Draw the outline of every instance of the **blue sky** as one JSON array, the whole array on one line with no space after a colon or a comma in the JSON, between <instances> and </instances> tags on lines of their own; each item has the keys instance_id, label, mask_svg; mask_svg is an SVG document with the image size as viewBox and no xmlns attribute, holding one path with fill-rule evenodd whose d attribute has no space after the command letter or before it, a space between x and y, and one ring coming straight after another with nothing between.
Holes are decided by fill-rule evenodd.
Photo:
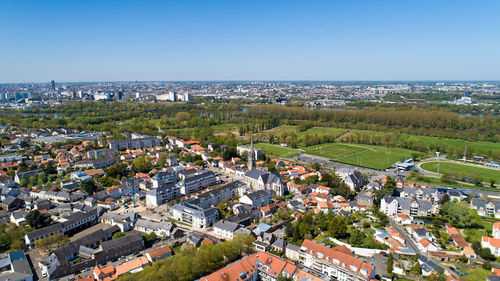
<instances>
[{"instance_id":1,"label":"blue sky","mask_svg":"<svg viewBox=\"0 0 500 281\"><path fill-rule=\"evenodd\" d=\"M393 1L358 0L334 1L235 1L91 1L49 1L8 0L0 2L0 82L59 81L174 80L500 80L500 1L441 1L437 0Z\"/></svg>"}]
</instances>

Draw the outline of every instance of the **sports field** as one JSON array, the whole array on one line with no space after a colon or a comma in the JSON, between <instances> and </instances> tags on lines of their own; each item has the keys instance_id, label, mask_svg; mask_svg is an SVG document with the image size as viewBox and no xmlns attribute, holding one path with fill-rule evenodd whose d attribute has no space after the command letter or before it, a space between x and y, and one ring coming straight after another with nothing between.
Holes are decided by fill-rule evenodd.
<instances>
[{"instance_id":1,"label":"sports field","mask_svg":"<svg viewBox=\"0 0 500 281\"><path fill-rule=\"evenodd\" d=\"M425 136L410 135L404 134L404 136L408 136L410 140L418 141L422 141L425 145L429 146L430 145L439 143L458 148L463 149L466 145L470 149L472 148L483 151L487 151L490 150L494 152L500 152L500 143L488 142L483 141L471 142L465 140L457 139L441 138Z\"/></svg>"},{"instance_id":2,"label":"sports field","mask_svg":"<svg viewBox=\"0 0 500 281\"><path fill-rule=\"evenodd\" d=\"M282 158L289 158L300 154L300 151L296 149L287 148L279 146L280 145L275 145L267 143L256 143L253 145L257 148L262 149L262 150L266 155L270 155L275 156Z\"/></svg>"},{"instance_id":3,"label":"sports field","mask_svg":"<svg viewBox=\"0 0 500 281\"><path fill-rule=\"evenodd\" d=\"M464 173L468 175L477 175L483 178L484 181L488 181L491 179L495 179L497 183L500 183L500 169L493 169L483 168L455 163L447 162L442 162L441 160L440 167L440 173L449 172L457 174ZM437 172L437 168L438 162L427 162L419 166L423 169L433 172Z\"/></svg>"},{"instance_id":4,"label":"sports field","mask_svg":"<svg viewBox=\"0 0 500 281\"><path fill-rule=\"evenodd\" d=\"M415 153L415 151L397 148L388 148L380 146L338 143L330 143L328 144L324 144L308 147L306 149L306 153L318 156L326 157L338 162L360 166L369 168L382 170L388 168L396 162L410 158L412 153Z\"/></svg>"}]
</instances>

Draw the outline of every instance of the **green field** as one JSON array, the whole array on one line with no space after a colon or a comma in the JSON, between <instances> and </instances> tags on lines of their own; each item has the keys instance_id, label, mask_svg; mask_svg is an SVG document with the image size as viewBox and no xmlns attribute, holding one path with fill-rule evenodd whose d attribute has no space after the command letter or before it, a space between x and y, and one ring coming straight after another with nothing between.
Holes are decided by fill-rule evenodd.
<instances>
[{"instance_id":1,"label":"green field","mask_svg":"<svg viewBox=\"0 0 500 281\"><path fill-rule=\"evenodd\" d=\"M267 130L264 132L276 135L280 135L282 133L296 133L298 136L306 134L325 134L332 135L336 137L338 137L348 131L347 129L336 128L330 127L313 127L305 131L299 132L298 131L298 126L292 125L283 125Z\"/></svg>"},{"instance_id":2,"label":"green field","mask_svg":"<svg viewBox=\"0 0 500 281\"><path fill-rule=\"evenodd\" d=\"M297 131L297 126L289 125L280 125L282 126L275 127L271 129L264 131L266 133L275 135L279 135L282 133L296 133Z\"/></svg>"},{"instance_id":3,"label":"green field","mask_svg":"<svg viewBox=\"0 0 500 281\"><path fill-rule=\"evenodd\" d=\"M314 127L299 133L299 135L308 134L324 134L333 135L334 137L338 137L348 131L347 129L334 128L330 127Z\"/></svg>"},{"instance_id":4,"label":"green field","mask_svg":"<svg viewBox=\"0 0 500 281\"><path fill-rule=\"evenodd\" d=\"M484 181L489 181L489 179L495 179L497 183L500 183L500 169L492 169L484 168L447 162L440 162L440 172L441 174L445 172L459 174L464 172L468 175L478 175L484 179ZM434 172L437 172L437 168L438 162L426 162L421 165L422 169Z\"/></svg>"},{"instance_id":5,"label":"green field","mask_svg":"<svg viewBox=\"0 0 500 281\"><path fill-rule=\"evenodd\" d=\"M433 144L440 143L444 144L458 148L463 148L467 145L468 149L473 148L479 150L485 151L490 150L494 152L500 152L500 143L488 142L480 141L474 142L470 142L465 140L457 139L441 138L425 136L409 135L402 135L410 138L409 139L417 141L421 141L428 146Z\"/></svg>"},{"instance_id":6,"label":"green field","mask_svg":"<svg viewBox=\"0 0 500 281\"><path fill-rule=\"evenodd\" d=\"M306 152L309 154L330 158L335 161L380 170L385 169L397 162L411 157L411 154L416 152L411 150L396 148L388 148L381 146L338 143L330 143L328 144L324 144L313 146L306 148Z\"/></svg>"},{"instance_id":7,"label":"green field","mask_svg":"<svg viewBox=\"0 0 500 281\"><path fill-rule=\"evenodd\" d=\"M253 145L257 148L262 149L262 150L266 155L270 155L275 156L282 158L289 158L300 154L300 151L295 149L280 147L282 146L265 143L256 143Z\"/></svg>"}]
</instances>

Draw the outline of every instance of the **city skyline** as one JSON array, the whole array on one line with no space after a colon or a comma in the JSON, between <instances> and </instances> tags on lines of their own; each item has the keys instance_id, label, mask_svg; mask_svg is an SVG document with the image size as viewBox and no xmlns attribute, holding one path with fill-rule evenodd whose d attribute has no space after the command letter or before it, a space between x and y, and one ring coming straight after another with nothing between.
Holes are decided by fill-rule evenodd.
<instances>
[{"instance_id":1,"label":"city skyline","mask_svg":"<svg viewBox=\"0 0 500 281\"><path fill-rule=\"evenodd\" d=\"M313 3L293 2L226 2L208 3L192 1L182 3L149 1L145 3L121 2L60 2L12 1L3 3L4 8L0 13L0 24L10 27L0 31L4 41L0 48L3 65L0 69L0 83L39 82L136 81L496 81L500 75L500 54L495 50L499 44L500 21L494 15L500 4L493 1L470 2L466 1L420 1L401 3L397 1L342 3L317 2Z\"/></svg>"}]
</instances>

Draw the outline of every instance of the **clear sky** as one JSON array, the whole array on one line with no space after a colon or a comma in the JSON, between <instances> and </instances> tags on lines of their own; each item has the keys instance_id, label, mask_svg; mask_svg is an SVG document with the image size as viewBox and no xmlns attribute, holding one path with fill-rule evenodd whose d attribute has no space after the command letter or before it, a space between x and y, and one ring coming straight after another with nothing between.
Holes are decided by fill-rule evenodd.
<instances>
[{"instance_id":1,"label":"clear sky","mask_svg":"<svg viewBox=\"0 0 500 281\"><path fill-rule=\"evenodd\" d=\"M75 1L5 0L0 2L0 82L68 81L169 80L500 80L500 1L469 0L465 1L416 0L378 1L374 0L316 1L273 0L223 1L165 1L91 0Z\"/></svg>"}]
</instances>

